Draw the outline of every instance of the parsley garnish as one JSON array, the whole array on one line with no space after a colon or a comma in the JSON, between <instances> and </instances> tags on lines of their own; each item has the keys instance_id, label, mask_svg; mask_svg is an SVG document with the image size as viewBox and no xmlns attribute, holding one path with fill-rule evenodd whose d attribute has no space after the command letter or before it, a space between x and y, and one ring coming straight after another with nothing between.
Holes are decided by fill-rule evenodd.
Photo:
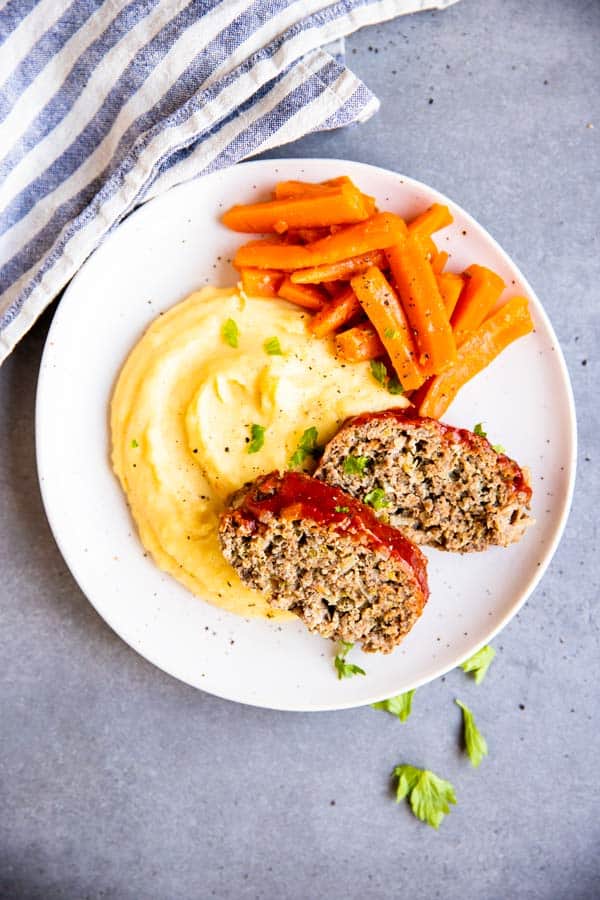
<instances>
[{"instance_id":1,"label":"parsley garnish","mask_svg":"<svg viewBox=\"0 0 600 900\"><path fill-rule=\"evenodd\" d=\"M319 456L320 450L317 444L318 436L318 429L313 426L305 430L299 441L297 448L291 457L288 464L289 468L293 468L302 465L305 460L308 456Z\"/></svg>"},{"instance_id":2,"label":"parsley garnish","mask_svg":"<svg viewBox=\"0 0 600 900\"><path fill-rule=\"evenodd\" d=\"M337 506L337 504L334 508L336 513L348 513L349 511L349 507L347 506Z\"/></svg>"},{"instance_id":3,"label":"parsley garnish","mask_svg":"<svg viewBox=\"0 0 600 900\"><path fill-rule=\"evenodd\" d=\"M403 393L403 388L395 372L389 375L386 365L380 360L371 360L370 365L371 373L376 381L383 386L387 387L388 392L394 395Z\"/></svg>"},{"instance_id":4,"label":"parsley garnish","mask_svg":"<svg viewBox=\"0 0 600 900\"><path fill-rule=\"evenodd\" d=\"M250 454L256 453L263 447L264 443L265 427L255 423L251 425L251 440L247 447L247 452Z\"/></svg>"},{"instance_id":5,"label":"parsley garnish","mask_svg":"<svg viewBox=\"0 0 600 900\"><path fill-rule=\"evenodd\" d=\"M364 670L355 664L348 663L344 660L349 651L353 648L354 644L350 642L339 641L338 652L334 660L334 665L339 679L352 677L359 674L364 676L366 674Z\"/></svg>"},{"instance_id":6,"label":"parsley garnish","mask_svg":"<svg viewBox=\"0 0 600 900\"><path fill-rule=\"evenodd\" d=\"M450 811L450 804L456 804L456 798L453 786L449 782L442 779L429 770L422 770L406 764L397 766L394 770L393 775L398 778L396 801L400 802L404 798L408 797L414 815L437 830L444 818Z\"/></svg>"},{"instance_id":7,"label":"parsley garnish","mask_svg":"<svg viewBox=\"0 0 600 900\"><path fill-rule=\"evenodd\" d=\"M475 767L479 766L484 756L488 754L487 742L476 726L473 714L469 708L459 700L455 699L456 704L460 707L463 713L464 733L464 738L466 750L472 764Z\"/></svg>"},{"instance_id":8,"label":"parsley garnish","mask_svg":"<svg viewBox=\"0 0 600 900\"><path fill-rule=\"evenodd\" d=\"M405 722L411 713L412 701L415 691L414 689L404 693L373 704L372 705L373 708L383 710L398 717L401 722Z\"/></svg>"},{"instance_id":9,"label":"parsley garnish","mask_svg":"<svg viewBox=\"0 0 600 900\"><path fill-rule=\"evenodd\" d=\"M387 378L387 370L385 365L382 361L378 360L370 360L370 366L371 372L376 381L384 386Z\"/></svg>"},{"instance_id":10,"label":"parsley garnish","mask_svg":"<svg viewBox=\"0 0 600 900\"><path fill-rule=\"evenodd\" d=\"M280 342L278 337L274 336L266 340L264 344L264 348L266 353L270 355L284 355L281 347Z\"/></svg>"},{"instance_id":11,"label":"parsley garnish","mask_svg":"<svg viewBox=\"0 0 600 900\"><path fill-rule=\"evenodd\" d=\"M363 456L353 456L349 455L344 459L343 470L345 474L354 475L359 475L364 476L365 472L365 468L369 461L369 457Z\"/></svg>"},{"instance_id":12,"label":"parsley garnish","mask_svg":"<svg viewBox=\"0 0 600 900\"><path fill-rule=\"evenodd\" d=\"M238 348L238 342L239 332L237 324L233 319L229 318L224 323L222 327L222 336L226 343L233 348Z\"/></svg>"},{"instance_id":13,"label":"parsley garnish","mask_svg":"<svg viewBox=\"0 0 600 900\"><path fill-rule=\"evenodd\" d=\"M375 510L379 510L389 505L389 502L386 497L384 490L380 488L375 488L364 496L364 502Z\"/></svg>"},{"instance_id":14,"label":"parsley garnish","mask_svg":"<svg viewBox=\"0 0 600 900\"><path fill-rule=\"evenodd\" d=\"M487 671L495 656L495 651L493 647L486 645L460 665L465 673L472 673L476 684L480 684L486 675Z\"/></svg>"},{"instance_id":15,"label":"parsley garnish","mask_svg":"<svg viewBox=\"0 0 600 900\"><path fill-rule=\"evenodd\" d=\"M384 336L388 339L392 340L400 338L400 332L397 330L389 327L384 330Z\"/></svg>"},{"instance_id":16,"label":"parsley garnish","mask_svg":"<svg viewBox=\"0 0 600 900\"><path fill-rule=\"evenodd\" d=\"M387 384L387 389L390 394L394 395L403 394L404 390L396 374L394 372L389 378Z\"/></svg>"},{"instance_id":17,"label":"parsley garnish","mask_svg":"<svg viewBox=\"0 0 600 900\"><path fill-rule=\"evenodd\" d=\"M482 423L477 423L473 430L475 434L487 438L487 432L483 428ZM491 445L492 449L498 454L502 454L505 453L505 448L499 444Z\"/></svg>"},{"instance_id":18,"label":"parsley garnish","mask_svg":"<svg viewBox=\"0 0 600 900\"><path fill-rule=\"evenodd\" d=\"M131 442L131 447L135 449L139 447L139 445L138 441L134 438Z\"/></svg>"}]
</instances>

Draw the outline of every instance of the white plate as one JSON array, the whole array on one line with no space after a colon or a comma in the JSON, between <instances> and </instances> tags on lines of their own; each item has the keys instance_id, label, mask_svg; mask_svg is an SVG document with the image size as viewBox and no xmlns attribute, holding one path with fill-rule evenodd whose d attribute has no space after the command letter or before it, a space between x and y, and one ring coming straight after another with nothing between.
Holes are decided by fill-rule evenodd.
<instances>
[{"instance_id":1,"label":"white plate","mask_svg":"<svg viewBox=\"0 0 600 900\"><path fill-rule=\"evenodd\" d=\"M128 644L160 668L187 683L224 698L255 705L288 710L325 710L363 705L420 685L450 670L496 634L511 619L540 580L557 545L566 520L574 482L576 433L572 393L564 360L548 318L521 273L489 235L458 206L425 185L382 169L347 161L310 159L249 162L173 189L132 214L85 263L65 293L53 321L42 360L38 387L36 433L38 467L44 504L55 538L71 571L95 608ZM332 667L333 643L307 633L301 624L248 620L223 612L192 595L145 557L109 461L108 405L113 385L126 356L152 318L206 283L225 285L237 281L228 259L246 236L236 236L219 224L219 212L236 202L265 197L275 180L301 178L317 181L344 173L352 177L385 208L409 217L436 201L449 204L455 223L437 236L439 245L452 253L450 269L460 270L474 261L492 267L504 278L512 293L528 295L537 331L516 343L462 390L445 419L464 428L483 421L491 438L532 471L536 525L517 546L462 557L428 550L431 598L416 628L391 656L364 655L356 648L350 658L365 667L367 676L338 681Z\"/></svg>"}]
</instances>

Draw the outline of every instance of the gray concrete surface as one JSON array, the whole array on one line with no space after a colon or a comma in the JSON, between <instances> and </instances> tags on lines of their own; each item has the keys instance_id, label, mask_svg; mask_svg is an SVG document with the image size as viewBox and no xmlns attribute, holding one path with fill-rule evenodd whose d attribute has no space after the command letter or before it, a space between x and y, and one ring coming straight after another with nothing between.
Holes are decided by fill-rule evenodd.
<instances>
[{"instance_id":1,"label":"gray concrete surface","mask_svg":"<svg viewBox=\"0 0 600 900\"><path fill-rule=\"evenodd\" d=\"M50 315L46 315L0 371L0 775L0 897L5 898L297 898L397 898L587 900L600 897L600 819L598 687L600 676L598 588L598 405L600 142L600 3L580 0L466 0L443 13L418 15L365 31L348 41L348 61L382 99L382 112L363 127L309 138L285 149L286 155L347 157L401 170L445 191L478 218L516 259L547 306L567 357L578 405L580 448L577 493L567 531L549 572L531 600L496 642L499 658L478 690L459 671L417 692L412 719L405 725L370 709L318 715L274 713L229 704L181 685L143 661L111 632L81 595L53 542L42 509L35 475L33 415L37 368ZM437 834L392 801L389 772L401 760L426 765L454 782L460 802ZM460 753L460 717L451 700L457 693L474 705L491 754L475 772Z\"/></svg>"}]
</instances>

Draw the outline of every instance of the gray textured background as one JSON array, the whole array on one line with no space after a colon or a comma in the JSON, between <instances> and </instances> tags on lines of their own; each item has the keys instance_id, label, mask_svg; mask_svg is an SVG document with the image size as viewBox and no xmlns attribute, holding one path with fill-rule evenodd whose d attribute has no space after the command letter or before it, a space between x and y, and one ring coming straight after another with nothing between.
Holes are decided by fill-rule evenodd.
<instances>
[{"instance_id":1,"label":"gray textured background","mask_svg":"<svg viewBox=\"0 0 600 900\"><path fill-rule=\"evenodd\" d=\"M284 149L283 155L345 157L398 169L447 193L483 223L517 261L547 307L566 354L578 405L580 448L577 492L566 534L547 576L523 610L496 642L499 657L479 689L459 671L418 691L407 725L368 708L340 713L286 714L247 708L212 698L176 682L137 656L100 620L74 583L48 531L36 482L33 435L34 392L39 360L50 317L47 313L0 371L0 743L0 895L4 898L251 898L386 897L584 900L600 897L600 862L598 681L600 676L598 589L598 405L600 142L600 3L571 0L466 0L442 13L421 14L364 31L348 40L348 61L383 100L380 114L362 127L306 139ZM454 782L460 802L437 834L392 801L389 772L401 760L427 766ZM456 693L474 706L491 754L475 772L460 753L460 715L451 702Z\"/></svg>"}]
</instances>

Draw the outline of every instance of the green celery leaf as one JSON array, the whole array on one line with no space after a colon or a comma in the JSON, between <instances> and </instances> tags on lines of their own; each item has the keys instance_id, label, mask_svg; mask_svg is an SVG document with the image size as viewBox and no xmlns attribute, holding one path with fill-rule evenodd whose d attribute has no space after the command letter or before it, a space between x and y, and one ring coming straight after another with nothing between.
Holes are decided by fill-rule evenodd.
<instances>
[{"instance_id":1,"label":"green celery leaf","mask_svg":"<svg viewBox=\"0 0 600 900\"><path fill-rule=\"evenodd\" d=\"M372 708L383 710L397 717L401 722L405 722L411 713L413 696L415 692L414 689L398 695L391 697L383 701L372 704Z\"/></svg>"},{"instance_id":2,"label":"green celery leaf","mask_svg":"<svg viewBox=\"0 0 600 900\"><path fill-rule=\"evenodd\" d=\"M266 353L270 355L284 355L281 347L280 342L278 337L274 336L266 340L264 344L264 348Z\"/></svg>"},{"instance_id":3,"label":"green celery leaf","mask_svg":"<svg viewBox=\"0 0 600 900\"><path fill-rule=\"evenodd\" d=\"M354 474L364 476L366 467L369 461L369 457L363 456L353 456L349 455L344 459L343 470L345 474Z\"/></svg>"},{"instance_id":4,"label":"green celery leaf","mask_svg":"<svg viewBox=\"0 0 600 900\"><path fill-rule=\"evenodd\" d=\"M239 332L237 324L233 319L229 318L224 323L222 327L222 336L226 343L233 348L238 348L238 342Z\"/></svg>"},{"instance_id":5,"label":"green celery leaf","mask_svg":"<svg viewBox=\"0 0 600 900\"><path fill-rule=\"evenodd\" d=\"M384 489L379 488L375 488L364 496L364 503L370 506L375 510L379 510L389 505L389 502L386 497Z\"/></svg>"},{"instance_id":6,"label":"green celery leaf","mask_svg":"<svg viewBox=\"0 0 600 900\"><path fill-rule=\"evenodd\" d=\"M476 684L480 684L483 680L495 656L495 651L493 647L486 645L460 665L465 673L472 673Z\"/></svg>"},{"instance_id":7,"label":"green celery leaf","mask_svg":"<svg viewBox=\"0 0 600 900\"><path fill-rule=\"evenodd\" d=\"M257 453L263 447L264 443L265 427L255 423L251 427L251 439L246 451L250 454Z\"/></svg>"},{"instance_id":8,"label":"green celery leaf","mask_svg":"<svg viewBox=\"0 0 600 900\"><path fill-rule=\"evenodd\" d=\"M475 767L479 766L484 756L488 755L488 749L486 740L476 726L472 711L464 704L460 700L455 699L456 704L460 707L463 713L464 733L465 746L472 765Z\"/></svg>"},{"instance_id":9,"label":"green celery leaf","mask_svg":"<svg viewBox=\"0 0 600 900\"><path fill-rule=\"evenodd\" d=\"M409 765L399 765L394 770L394 776L398 778L398 783L396 799L398 803L407 796L414 815L434 828L438 829L445 816L450 812L450 804L456 804L456 798L453 786L429 770L421 770Z\"/></svg>"}]
</instances>

